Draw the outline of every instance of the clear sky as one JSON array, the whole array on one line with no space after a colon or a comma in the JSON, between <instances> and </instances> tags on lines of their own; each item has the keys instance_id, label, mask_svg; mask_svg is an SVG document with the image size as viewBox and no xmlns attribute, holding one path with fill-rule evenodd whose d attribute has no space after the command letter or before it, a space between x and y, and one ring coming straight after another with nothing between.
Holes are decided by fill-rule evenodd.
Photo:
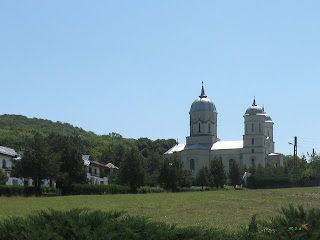
<instances>
[{"instance_id":1,"label":"clear sky","mask_svg":"<svg viewBox=\"0 0 320 240\"><path fill-rule=\"evenodd\" d=\"M0 114L17 114L69 123L100 135L115 131L128 138L147 137L154 140L160 138L178 138L181 143L189 133L189 112L192 102L199 96L203 80L207 96L215 103L218 113L218 137L222 140L241 140L244 132L243 116L255 96L258 106L263 106L274 122L274 136L276 152L292 155L293 147L287 143L293 141L294 135L298 136L298 154L311 152L313 148L320 153L320 111L319 107L320 73L320 1L138 1L1 1L0 2L0 79L1 95Z\"/></svg>"}]
</instances>

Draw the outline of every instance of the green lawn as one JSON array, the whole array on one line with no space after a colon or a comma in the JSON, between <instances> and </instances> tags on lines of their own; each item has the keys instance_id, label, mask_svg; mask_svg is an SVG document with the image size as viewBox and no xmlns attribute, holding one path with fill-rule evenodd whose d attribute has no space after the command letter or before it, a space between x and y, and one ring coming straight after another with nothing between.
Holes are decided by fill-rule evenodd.
<instances>
[{"instance_id":1,"label":"green lawn","mask_svg":"<svg viewBox=\"0 0 320 240\"><path fill-rule=\"evenodd\" d=\"M245 190L241 191L229 190L224 190L205 192L168 193L146 194L100 195L91 195L56 197L0 197L0 219L4 219L10 216L23 216L36 210L44 210L50 208L60 210L67 210L73 208L87 208L106 211L111 210L124 210L130 214L148 216L151 220L177 224L179 226L189 226L220 227L236 230L243 225L248 225L252 215L257 213L260 218L267 218L276 214L281 207L286 207L292 202L295 206L301 203L307 210L311 207L320 207L320 187L313 187L311 188L299 188L283 189L261 190Z\"/></svg>"}]
</instances>

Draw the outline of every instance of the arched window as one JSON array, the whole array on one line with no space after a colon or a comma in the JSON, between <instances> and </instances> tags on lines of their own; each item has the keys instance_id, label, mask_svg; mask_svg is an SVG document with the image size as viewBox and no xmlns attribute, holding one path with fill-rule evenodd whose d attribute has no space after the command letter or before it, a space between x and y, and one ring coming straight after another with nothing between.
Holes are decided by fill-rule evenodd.
<instances>
[{"instance_id":1,"label":"arched window","mask_svg":"<svg viewBox=\"0 0 320 240\"><path fill-rule=\"evenodd\" d=\"M196 160L192 159L190 161L190 170L195 170L195 161Z\"/></svg>"},{"instance_id":2,"label":"arched window","mask_svg":"<svg viewBox=\"0 0 320 240\"><path fill-rule=\"evenodd\" d=\"M210 134L211 131L211 127L210 129L211 126L209 122L208 124L208 131Z\"/></svg>"},{"instance_id":3,"label":"arched window","mask_svg":"<svg viewBox=\"0 0 320 240\"><path fill-rule=\"evenodd\" d=\"M255 158L251 158L251 164L252 166L255 165Z\"/></svg>"},{"instance_id":4,"label":"arched window","mask_svg":"<svg viewBox=\"0 0 320 240\"><path fill-rule=\"evenodd\" d=\"M254 138L252 138L252 145L254 145Z\"/></svg>"},{"instance_id":5,"label":"arched window","mask_svg":"<svg viewBox=\"0 0 320 240\"><path fill-rule=\"evenodd\" d=\"M199 131L200 133L200 122L198 125Z\"/></svg>"},{"instance_id":6,"label":"arched window","mask_svg":"<svg viewBox=\"0 0 320 240\"><path fill-rule=\"evenodd\" d=\"M252 149L252 153L254 153L254 149Z\"/></svg>"},{"instance_id":7,"label":"arched window","mask_svg":"<svg viewBox=\"0 0 320 240\"><path fill-rule=\"evenodd\" d=\"M231 159L229 161L229 168L230 170L232 166L234 162L234 161L235 160Z\"/></svg>"},{"instance_id":8,"label":"arched window","mask_svg":"<svg viewBox=\"0 0 320 240\"><path fill-rule=\"evenodd\" d=\"M6 165L6 161L4 159L2 162L2 167L4 170L7 166Z\"/></svg>"}]
</instances>

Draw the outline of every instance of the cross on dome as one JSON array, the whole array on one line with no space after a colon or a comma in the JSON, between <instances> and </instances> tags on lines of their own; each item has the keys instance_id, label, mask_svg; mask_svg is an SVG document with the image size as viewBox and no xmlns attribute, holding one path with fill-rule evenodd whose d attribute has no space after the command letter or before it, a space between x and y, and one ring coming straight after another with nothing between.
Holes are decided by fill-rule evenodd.
<instances>
[{"instance_id":1,"label":"cross on dome","mask_svg":"<svg viewBox=\"0 0 320 240\"><path fill-rule=\"evenodd\" d=\"M202 98L206 98L208 96L206 95L205 94L205 93L203 85L203 80L202 82L202 86L201 95L198 97Z\"/></svg>"}]
</instances>

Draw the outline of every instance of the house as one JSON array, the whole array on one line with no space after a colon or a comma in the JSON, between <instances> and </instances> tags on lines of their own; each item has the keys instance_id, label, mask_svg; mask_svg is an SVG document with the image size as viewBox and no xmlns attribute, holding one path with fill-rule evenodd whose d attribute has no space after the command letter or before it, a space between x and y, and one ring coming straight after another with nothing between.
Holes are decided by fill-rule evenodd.
<instances>
[{"instance_id":1,"label":"house","mask_svg":"<svg viewBox=\"0 0 320 240\"><path fill-rule=\"evenodd\" d=\"M94 160L91 155L82 155L82 159L87 169L87 180L88 178L90 184L108 184L108 176L111 174L114 169L119 169L111 163L109 163L105 165Z\"/></svg>"},{"instance_id":2,"label":"house","mask_svg":"<svg viewBox=\"0 0 320 240\"><path fill-rule=\"evenodd\" d=\"M0 147L0 168L6 173L8 177L8 182L7 180L6 185L24 185L24 180L19 178L11 177L8 171L13 165L15 163L13 162L21 159L21 156L13 149L7 147L1 146Z\"/></svg>"}]
</instances>

